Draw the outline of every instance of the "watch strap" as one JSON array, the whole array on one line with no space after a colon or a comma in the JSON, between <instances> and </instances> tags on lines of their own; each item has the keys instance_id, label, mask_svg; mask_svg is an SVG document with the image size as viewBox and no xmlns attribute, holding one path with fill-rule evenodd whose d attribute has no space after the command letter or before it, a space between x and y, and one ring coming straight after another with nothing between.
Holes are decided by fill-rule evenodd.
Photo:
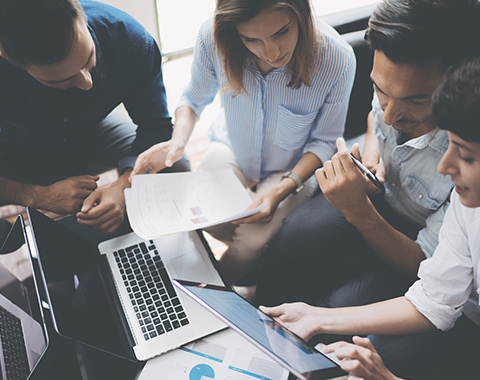
<instances>
[{"instance_id":1,"label":"watch strap","mask_svg":"<svg viewBox=\"0 0 480 380\"><path fill-rule=\"evenodd\" d=\"M286 178L290 178L295 182L296 186L295 193L296 193L300 192L303 188L304 186L302 181L298 175L290 171L288 171L282 176L281 180L285 179Z\"/></svg>"}]
</instances>

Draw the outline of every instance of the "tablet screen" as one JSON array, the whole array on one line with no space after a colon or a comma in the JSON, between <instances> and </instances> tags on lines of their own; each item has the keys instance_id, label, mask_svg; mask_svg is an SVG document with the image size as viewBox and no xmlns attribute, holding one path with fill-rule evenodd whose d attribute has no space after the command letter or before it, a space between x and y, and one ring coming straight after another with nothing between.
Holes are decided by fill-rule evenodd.
<instances>
[{"instance_id":1,"label":"tablet screen","mask_svg":"<svg viewBox=\"0 0 480 380\"><path fill-rule=\"evenodd\" d=\"M183 287L187 293L223 319L232 327L254 342L266 352L275 357L292 369L302 374L309 379L325 379L345 375L337 364L315 349L309 346L300 338L263 313L229 288L218 287L210 285L189 283L184 281L178 281Z\"/></svg>"}]
</instances>

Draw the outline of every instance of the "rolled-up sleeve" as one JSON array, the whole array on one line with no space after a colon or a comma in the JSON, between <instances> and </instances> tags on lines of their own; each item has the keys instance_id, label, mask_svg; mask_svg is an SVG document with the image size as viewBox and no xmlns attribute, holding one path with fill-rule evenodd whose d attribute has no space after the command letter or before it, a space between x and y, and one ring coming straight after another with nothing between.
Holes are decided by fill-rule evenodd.
<instances>
[{"instance_id":1,"label":"rolled-up sleeve","mask_svg":"<svg viewBox=\"0 0 480 380\"><path fill-rule=\"evenodd\" d=\"M419 311L439 329L445 331L451 329L461 314L463 305L467 302L472 291L474 282L474 276L473 263L465 227L461 216L459 217L457 209L459 205L452 202L447 211L444 222L439 234L439 244L433 256L421 263L418 274L420 279L411 287L405 295Z\"/></svg>"}]
</instances>

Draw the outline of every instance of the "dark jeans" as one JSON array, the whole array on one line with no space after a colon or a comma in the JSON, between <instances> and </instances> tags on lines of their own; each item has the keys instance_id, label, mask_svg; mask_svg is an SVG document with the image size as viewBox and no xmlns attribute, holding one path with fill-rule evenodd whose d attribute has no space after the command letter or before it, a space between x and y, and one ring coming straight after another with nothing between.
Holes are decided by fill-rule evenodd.
<instances>
[{"instance_id":1,"label":"dark jeans","mask_svg":"<svg viewBox=\"0 0 480 380\"><path fill-rule=\"evenodd\" d=\"M50 136L47 142L34 141L30 139L25 139L18 142L12 135L11 139L0 139L0 176L24 183L47 185L69 177L87 174L97 174L108 169L116 167L120 159L131 154L131 147L136 135L136 126L124 110L116 109L95 126L85 126L80 135L67 138L62 140L60 130L57 136Z\"/></svg>"},{"instance_id":2,"label":"dark jeans","mask_svg":"<svg viewBox=\"0 0 480 380\"><path fill-rule=\"evenodd\" d=\"M267 250L259 270L255 303L261 305L273 306L286 302L304 301L310 304L333 307L360 305L374 302L402 295L417 277L401 273L381 260L352 224L348 222L336 207L332 206L321 193L297 209L285 219L282 228ZM393 211L380 196L371 199L380 214L395 228L415 240L420 228Z\"/></svg>"},{"instance_id":3,"label":"dark jeans","mask_svg":"<svg viewBox=\"0 0 480 380\"><path fill-rule=\"evenodd\" d=\"M121 109L116 109L95 126L86 127L83 134L77 138L55 143L54 139L49 146L41 146L37 142L28 140L21 142L21 151L15 143L16 139L9 141L0 139L0 177L16 180L23 183L46 185L74 176L89 174L95 175L118 166L119 160L131 154L131 148L136 136L137 127L125 111ZM77 223L75 217L68 217L60 222L96 244L101 241L132 231L126 218L123 224L112 234L107 235ZM182 172L191 170L189 159L185 156L170 168L166 168L161 172ZM5 221L0 221L0 248L11 225Z\"/></svg>"},{"instance_id":4,"label":"dark jeans","mask_svg":"<svg viewBox=\"0 0 480 380\"><path fill-rule=\"evenodd\" d=\"M478 359L478 350L480 335L480 327L476 325L466 317L462 315L451 330L444 332L437 330L416 334L387 336L373 335L369 337L387 368L397 376L403 379L414 380L432 380L475 379L479 377L480 371L480 363ZM321 342L327 344L337 341L351 341L351 336L321 334L316 336L310 340L311 346Z\"/></svg>"},{"instance_id":5,"label":"dark jeans","mask_svg":"<svg viewBox=\"0 0 480 380\"><path fill-rule=\"evenodd\" d=\"M373 336L369 337L382 358L386 366L397 376L411 380L437 380L470 379L480 378L480 363L478 359L478 354L480 338L480 328L463 315L457 321L455 325L451 330L444 332L437 330L427 333L397 336Z\"/></svg>"},{"instance_id":6,"label":"dark jeans","mask_svg":"<svg viewBox=\"0 0 480 380\"><path fill-rule=\"evenodd\" d=\"M301 301L324 307L337 307L367 304L402 295L415 280L415 276L404 275L382 262L354 227L346 221L342 214L326 200L323 195L319 194L301 206L286 218L279 234L270 245L259 271L255 304L272 306L286 302ZM478 344L480 337L480 328L462 315L453 329L447 332L435 331L426 333L398 336L370 336L371 340L387 366L397 376L408 379L434 380L469 379L478 378L480 367L478 360ZM395 228L415 240L419 228L397 214L381 199L375 198L373 202L380 214ZM314 345L320 342L329 343L340 340L351 340L350 336L320 334L309 342Z\"/></svg>"}]
</instances>

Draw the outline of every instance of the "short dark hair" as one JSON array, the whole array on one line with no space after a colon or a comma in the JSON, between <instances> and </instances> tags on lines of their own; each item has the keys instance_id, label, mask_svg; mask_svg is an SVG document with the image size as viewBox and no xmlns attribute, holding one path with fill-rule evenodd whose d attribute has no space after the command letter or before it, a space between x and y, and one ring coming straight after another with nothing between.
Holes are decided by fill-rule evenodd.
<instances>
[{"instance_id":1,"label":"short dark hair","mask_svg":"<svg viewBox=\"0 0 480 380\"><path fill-rule=\"evenodd\" d=\"M369 21L365 37L372 49L381 51L391 60L397 63L422 64L438 61L445 70L451 65L474 56L480 54L480 0L384 0L377 5Z\"/></svg>"},{"instance_id":2,"label":"short dark hair","mask_svg":"<svg viewBox=\"0 0 480 380\"><path fill-rule=\"evenodd\" d=\"M246 62L246 58L250 53L241 40L236 28L237 24L250 20L263 10L268 8L287 11L298 21L298 42L292 57L288 65L291 75L291 79L287 86L294 88L300 88L302 84L311 86L310 75L315 63L315 54L317 50L317 37L310 0L217 0L217 4L214 17L214 37L216 45L223 59L223 64L228 82L227 86L237 95L245 89L243 82L243 72Z\"/></svg>"},{"instance_id":3,"label":"short dark hair","mask_svg":"<svg viewBox=\"0 0 480 380\"><path fill-rule=\"evenodd\" d=\"M480 143L480 56L451 67L447 73L443 82L436 91L433 96L432 109L439 128L450 131L466 141L475 142Z\"/></svg>"},{"instance_id":4,"label":"short dark hair","mask_svg":"<svg viewBox=\"0 0 480 380\"><path fill-rule=\"evenodd\" d=\"M86 16L78 0L0 0L0 48L4 56L15 65L24 66L29 64L46 65L60 62L68 56L74 36L74 23L78 20L86 20Z\"/></svg>"}]
</instances>

